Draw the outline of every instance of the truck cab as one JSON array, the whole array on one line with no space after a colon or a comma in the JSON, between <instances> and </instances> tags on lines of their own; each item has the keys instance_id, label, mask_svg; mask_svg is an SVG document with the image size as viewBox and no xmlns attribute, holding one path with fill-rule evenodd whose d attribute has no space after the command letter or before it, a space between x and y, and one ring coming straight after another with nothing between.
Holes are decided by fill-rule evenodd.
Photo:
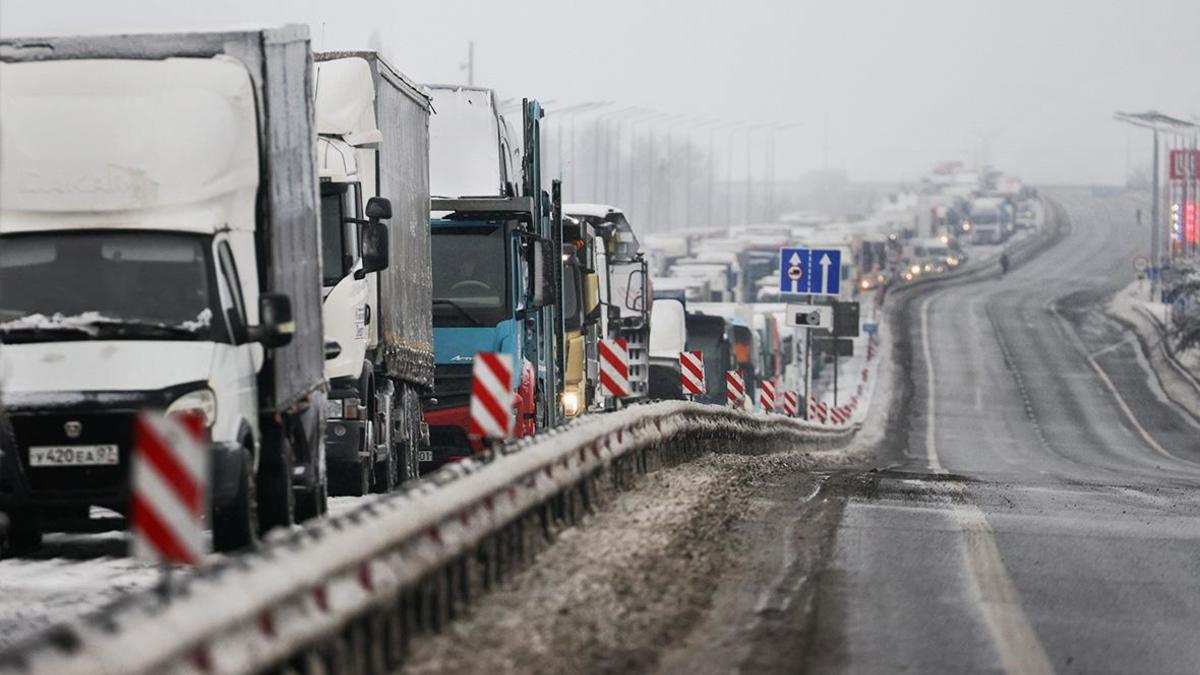
<instances>
[{"instance_id":1,"label":"truck cab","mask_svg":"<svg viewBox=\"0 0 1200 675\"><path fill-rule=\"evenodd\" d=\"M0 324L5 394L17 450L0 458L0 508L11 520L10 545L36 546L43 531L93 528L92 506L128 514L134 419L144 410L199 418L213 462L209 498L215 547L226 550L254 544L261 531L324 512L323 391L314 157L307 29L294 26L262 32L0 40L0 167Z\"/></svg>"},{"instance_id":2,"label":"truck cab","mask_svg":"<svg viewBox=\"0 0 1200 675\"><path fill-rule=\"evenodd\" d=\"M598 355L601 309L599 291L599 279L596 268L598 238L591 226L585 222L566 216L563 227L563 250L562 307L565 353L565 365L563 379L562 407L565 417L575 417L596 404L600 399L598 388L599 368Z\"/></svg>"},{"instance_id":3,"label":"truck cab","mask_svg":"<svg viewBox=\"0 0 1200 675\"><path fill-rule=\"evenodd\" d=\"M363 257L363 241L380 241L380 234L364 238L364 230L374 224L364 220L364 200L377 200L373 156L382 136L376 125L374 110L375 94L369 64L361 58L343 58L316 63L316 120L318 136L318 175L320 183L320 203L324 340L326 347L325 376L330 384L326 440L331 492L336 495L362 495L370 486L382 484L373 474L375 455L390 442L390 425L386 423L391 401L374 391L373 366L367 358L367 350L378 345L377 322L370 319L379 315L377 272L387 265L386 248L381 255ZM390 203L375 201L373 206L390 211Z\"/></svg>"},{"instance_id":4,"label":"truck cab","mask_svg":"<svg viewBox=\"0 0 1200 675\"><path fill-rule=\"evenodd\" d=\"M629 374L631 393L623 402L637 401L647 397L649 386L649 332L653 300L647 260L636 233L623 212L614 206L599 204L568 204L563 207L565 214L592 227L596 234L596 262L599 302L601 308L599 339L625 339L630 359ZM597 397L597 406L610 410L617 405L617 401Z\"/></svg>"},{"instance_id":5,"label":"truck cab","mask_svg":"<svg viewBox=\"0 0 1200 675\"><path fill-rule=\"evenodd\" d=\"M562 318L558 308L562 255L561 227L551 225L561 211L540 186L540 106L533 100L523 105L524 137L520 154L522 170L519 183L511 162L513 143L490 90L441 86L431 88L437 113L431 126L432 294L435 377L433 391L422 403L430 434L430 449L426 461L430 468L484 451L483 440L469 435L473 361L476 353L502 353L511 357L513 365L515 435L523 436L560 422Z\"/></svg>"}]
</instances>

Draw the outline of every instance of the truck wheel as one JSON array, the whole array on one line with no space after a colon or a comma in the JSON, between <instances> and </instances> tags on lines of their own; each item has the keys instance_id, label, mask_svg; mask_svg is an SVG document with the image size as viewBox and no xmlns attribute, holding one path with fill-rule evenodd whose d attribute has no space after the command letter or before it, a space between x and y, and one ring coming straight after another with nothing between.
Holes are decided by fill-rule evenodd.
<instances>
[{"instance_id":1,"label":"truck wheel","mask_svg":"<svg viewBox=\"0 0 1200 675\"><path fill-rule=\"evenodd\" d=\"M277 447L277 454L265 452L261 455L256 482L256 490L258 497L259 531L260 536L275 527L289 527L295 523L295 503L292 485L292 478L294 463L293 447L277 426L269 431L272 436L273 443L264 443L264 448Z\"/></svg>"},{"instance_id":2,"label":"truck wheel","mask_svg":"<svg viewBox=\"0 0 1200 675\"><path fill-rule=\"evenodd\" d=\"M215 512L213 526L213 545L215 550L221 552L233 551L254 546L259 542L259 523L256 493L252 470L252 454L246 449L241 466L237 495L231 504Z\"/></svg>"},{"instance_id":3,"label":"truck wheel","mask_svg":"<svg viewBox=\"0 0 1200 675\"><path fill-rule=\"evenodd\" d=\"M310 480L311 484L298 492L295 509L296 522L304 522L324 515L328 510L328 496L329 492L327 475L323 474ZM313 472L318 471L314 465Z\"/></svg>"},{"instance_id":4,"label":"truck wheel","mask_svg":"<svg viewBox=\"0 0 1200 675\"><path fill-rule=\"evenodd\" d=\"M4 536L4 549L6 553L22 553L37 549L42 543L43 534L36 518L33 514L18 512L8 514L8 526Z\"/></svg>"},{"instance_id":5,"label":"truck wheel","mask_svg":"<svg viewBox=\"0 0 1200 675\"><path fill-rule=\"evenodd\" d=\"M371 480L371 491L377 493L388 493L398 484L398 463L397 447L395 442L393 397L380 395L376 397L376 402L384 402L381 410L377 404L376 409L369 411L369 420L379 435L373 435L372 443L383 448L382 456L373 461Z\"/></svg>"},{"instance_id":6,"label":"truck wheel","mask_svg":"<svg viewBox=\"0 0 1200 675\"><path fill-rule=\"evenodd\" d=\"M418 452L420 446L422 417L419 396L407 385L401 390L397 409L399 417L393 420L393 451L397 457L398 483L403 483L418 478L420 474Z\"/></svg>"}]
</instances>

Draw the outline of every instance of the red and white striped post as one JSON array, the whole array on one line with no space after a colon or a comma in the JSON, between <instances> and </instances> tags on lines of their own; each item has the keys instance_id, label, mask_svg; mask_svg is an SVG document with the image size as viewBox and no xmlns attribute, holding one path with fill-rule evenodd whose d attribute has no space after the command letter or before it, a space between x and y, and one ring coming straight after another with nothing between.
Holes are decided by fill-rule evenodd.
<instances>
[{"instance_id":1,"label":"red and white striped post","mask_svg":"<svg viewBox=\"0 0 1200 675\"><path fill-rule=\"evenodd\" d=\"M706 390L705 372L702 351L685 351L680 353L679 358L681 377L681 386L683 394L690 396L696 396L705 394Z\"/></svg>"},{"instance_id":2,"label":"red and white striped post","mask_svg":"<svg viewBox=\"0 0 1200 675\"><path fill-rule=\"evenodd\" d=\"M513 368L511 355L500 353L477 353L474 358L472 372L473 377L472 392L469 410L470 414L468 434L485 441L505 440L512 435L514 417L513 412L514 393L513 388Z\"/></svg>"},{"instance_id":3,"label":"red and white striped post","mask_svg":"<svg viewBox=\"0 0 1200 675\"><path fill-rule=\"evenodd\" d=\"M618 400L629 396L631 392L629 380L629 358L627 344L627 340L619 338L611 340L601 340L599 344L600 378L603 393Z\"/></svg>"},{"instance_id":4,"label":"red and white striped post","mask_svg":"<svg viewBox=\"0 0 1200 675\"><path fill-rule=\"evenodd\" d=\"M759 386L759 405L762 410L766 412L774 412L776 401L776 392L774 380L763 380Z\"/></svg>"},{"instance_id":5,"label":"red and white striped post","mask_svg":"<svg viewBox=\"0 0 1200 675\"><path fill-rule=\"evenodd\" d=\"M793 417L796 415L798 408L798 396L796 392L787 389L783 394L783 411L786 416Z\"/></svg>"},{"instance_id":6,"label":"red and white striped post","mask_svg":"<svg viewBox=\"0 0 1200 675\"><path fill-rule=\"evenodd\" d=\"M737 408L741 407L745 399L745 385L743 373L740 369L727 371L726 376L726 384L727 402L730 407Z\"/></svg>"},{"instance_id":7,"label":"red and white striped post","mask_svg":"<svg viewBox=\"0 0 1200 675\"><path fill-rule=\"evenodd\" d=\"M134 422L130 519L133 555L138 559L170 565L197 565L205 555L204 522L208 507L209 451L206 445L203 419L193 415L170 415L146 412L138 415Z\"/></svg>"}]
</instances>

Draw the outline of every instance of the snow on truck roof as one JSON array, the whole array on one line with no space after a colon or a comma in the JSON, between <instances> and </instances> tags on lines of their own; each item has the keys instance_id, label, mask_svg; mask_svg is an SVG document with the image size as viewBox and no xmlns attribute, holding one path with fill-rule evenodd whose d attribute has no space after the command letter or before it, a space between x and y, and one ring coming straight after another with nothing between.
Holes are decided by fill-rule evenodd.
<instances>
[{"instance_id":1,"label":"snow on truck roof","mask_svg":"<svg viewBox=\"0 0 1200 675\"><path fill-rule=\"evenodd\" d=\"M567 204L563 206L563 212L573 215L602 218L614 213L624 213L621 209L613 206L601 204L587 203L582 204Z\"/></svg>"},{"instance_id":2,"label":"snow on truck roof","mask_svg":"<svg viewBox=\"0 0 1200 675\"><path fill-rule=\"evenodd\" d=\"M500 119L495 106L495 98L492 90L454 85L427 85L434 112L430 119L430 194L439 197L485 196L501 194L503 185Z\"/></svg>"},{"instance_id":3,"label":"snow on truck roof","mask_svg":"<svg viewBox=\"0 0 1200 675\"><path fill-rule=\"evenodd\" d=\"M201 231L238 226L253 228L255 201L259 178L256 105L253 85L246 67L229 56L206 58L55 60L0 64L0 118L0 232L89 227L146 227Z\"/></svg>"}]
</instances>

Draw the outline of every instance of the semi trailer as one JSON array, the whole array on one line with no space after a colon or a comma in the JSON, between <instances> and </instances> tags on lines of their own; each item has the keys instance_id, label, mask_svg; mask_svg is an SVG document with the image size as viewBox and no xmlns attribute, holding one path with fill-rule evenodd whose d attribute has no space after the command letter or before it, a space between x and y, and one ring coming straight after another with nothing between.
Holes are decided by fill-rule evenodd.
<instances>
[{"instance_id":1,"label":"semi trailer","mask_svg":"<svg viewBox=\"0 0 1200 675\"><path fill-rule=\"evenodd\" d=\"M434 373L431 310L432 289L429 216L429 96L374 51L317 53L316 58L316 110L321 204L325 342L332 353L324 368L330 384L326 438L330 491L336 495L361 495L369 491L384 492L419 475L419 453L427 449L428 435L421 416L420 397L432 391ZM382 258L363 256L363 243L377 240ZM386 227L372 231L371 216L388 220Z\"/></svg>"}]
</instances>

